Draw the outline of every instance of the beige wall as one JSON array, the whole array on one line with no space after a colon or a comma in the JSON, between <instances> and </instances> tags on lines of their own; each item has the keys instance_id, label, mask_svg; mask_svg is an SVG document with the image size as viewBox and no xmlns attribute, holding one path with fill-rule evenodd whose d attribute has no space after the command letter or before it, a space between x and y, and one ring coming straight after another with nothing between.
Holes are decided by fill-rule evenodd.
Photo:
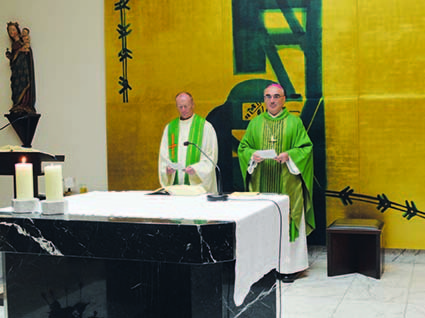
<instances>
[{"instance_id":1,"label":"beige wall","mask_svg":"<svg viewBox=\"0 0 425 318\"><path fill-rule=\"evenodd\" d=\"M23 26L30 28L32 45L34 54L37 97L36 109L42 115L32 144L33 148L56 154L64 154L66 158L63 171L64 177L71 176L76 178L77 188L80 182L88 185L89 190L107 190L106 151L105 102L104 31L104 23L103 0L75 0L69 1L43 0L0 1L0 49L4 50L11 45L6 30L6 22L17 21ZM10 69L4 52L0 52L0 126L8 123L2 114L7 113L11 106ZM0 207L9 205L13 194L12 177L0 176ZM9 145L22 145L12 127L0 131L0 146ZM44 179L40 177L40 192L44 192Z\"/></svg>"}]
</instances>

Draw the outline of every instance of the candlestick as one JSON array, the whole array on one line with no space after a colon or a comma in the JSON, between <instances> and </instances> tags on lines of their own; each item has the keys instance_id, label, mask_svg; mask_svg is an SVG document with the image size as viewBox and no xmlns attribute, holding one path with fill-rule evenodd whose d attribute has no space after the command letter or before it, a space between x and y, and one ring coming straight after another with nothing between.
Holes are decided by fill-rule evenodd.
<instances>
[{"instance_id":1,"label":"candlestick","mask_svg":"<svg viewBox=\"0 0 425 318\"><path fill-rule=\"evenodd\" d=\"M49 201L45 200L41 201L41 208L42 214L49 215L59 215L64 214L68 212L68 202L65 198L60 201Z\"/></svg>"},{"instance_id":2,"label":"candlestick","mask_svg":"<svg viewBox=\"0 0 425 318\"><path fill-rule=\"evenodd\" d=\"M16 192L16 199L21 200L28 200L34 198L33 179L33 167L31 163L16 163L15 166L15 170Z\"/></svg>"},{"instance_id":3,"label":"candlestick","mask_svg":"<svg viewBox=\"0 0 425 318\"><path fill-rule=\"evenodd\" d=\"M63 194L62 171L62 167L59 165L49 165L44 167L45 179L46 201L59 201L63 200Z\"/></svg>"},{"instance_id":4,"label":"candlestick","mask_svg":"<svg viewBox=\"0 0 425 318\"><path fill-rule=\"evenodd\" d=\"M14 213L33 213L40 212L40 202L38 198L32 198L30 199L21 200L19 199L12 199L12 206L14 210Z\"/></svg>"}]
</instances>

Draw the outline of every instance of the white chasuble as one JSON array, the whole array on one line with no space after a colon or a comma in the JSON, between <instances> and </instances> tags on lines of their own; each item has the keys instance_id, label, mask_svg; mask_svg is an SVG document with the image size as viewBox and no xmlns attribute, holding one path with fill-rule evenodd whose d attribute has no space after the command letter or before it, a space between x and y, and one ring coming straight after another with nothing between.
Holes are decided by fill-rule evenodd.
<instances>
[{"instance_id":1,"label":"white chasuble","mask_svg":"<svg viewBox=\"0 0 425 318\"><path fill-rule=\"evenodd\" d=\"M202 145L197 145L213 160L214 164L201 153L200 161L190 166L197 172L193 175L189 175L189 179L190 185L200 185L209 193L217 193L217 186L215 168L218 158L218 145L215 131L211 124L207 121L205 122L203 133ZM169 157L168 130L169 125L168 124L164 130L161 142L158 167L159 171L159 179L162 187L173 185L176 173L167 176L166 167L172 165ZM186 168L186 155L188 147L196 147L192 145L184 146L183 143L189 140L190 129L193 121L193 115L190 119L184 120L180 120L179 125L179 137L176 146L178 153L178 163L182 168ZM179 169L178 174L178 184L182 185L184 182L185 173Z\"/></svg>"}]
</instances>

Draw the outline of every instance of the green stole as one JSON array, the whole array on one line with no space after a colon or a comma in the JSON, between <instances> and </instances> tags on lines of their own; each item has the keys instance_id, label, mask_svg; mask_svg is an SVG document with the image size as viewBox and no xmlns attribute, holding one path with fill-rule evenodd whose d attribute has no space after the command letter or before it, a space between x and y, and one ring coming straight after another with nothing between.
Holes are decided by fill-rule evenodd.
<instances>
[{"instance_id":1,"label":"green stole","mask_svg":"<svg viewBox=\"0 0 425 318\"><path fill-rule=\"evenodd\" d=\"M307 236L315 227L314 215L312 203L313 171L312 144L299 118L290 114L285 107L280 115L273 117L267 113L263 113L252 120L249 125L245 135L240 144L238 151L242 174L245 180L248 163L253 153L258 149L275 149L277 154L287 151L289 155L300 171L301 175L294 175L290 173L286 165L273 160L266 160L262 161L252 174L248 191L261 192L283 193L288 195L290 199L290 242L294 241L299 235L299 226L304 209Z\"/></svg>"},{"instance_id":2,"label":"green stole","mask_svg":"<svg viewBox=\"0 0 425 318\"><path fill-rule=\"evenodd\" d=\"M169 123L168 130L168 139L169 157L172 162L177 163L178 161L178 147L183 145L178 145L179 135L179 128L180 118L176 118ZM204 129L205 119L195 113L193 116L192 123L190 129L188 141L197 145L200 147L202 146L203 133ZM201 152L193 145L187 145L186 162L186 167L200 161ZM188 174L185 173L184 184L189 185L190 183ZM174 182L174 184L178 184L178 171L176 171Z\"/></svg>"}]
</instances>

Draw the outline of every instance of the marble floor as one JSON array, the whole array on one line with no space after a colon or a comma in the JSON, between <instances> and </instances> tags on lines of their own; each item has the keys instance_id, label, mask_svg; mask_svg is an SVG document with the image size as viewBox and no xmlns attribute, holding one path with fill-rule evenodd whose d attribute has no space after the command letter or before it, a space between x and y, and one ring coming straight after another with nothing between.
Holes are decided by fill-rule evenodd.
<instances>
[{"instance_id":1,"label":"marble floor","mask_svg":"<svg viewBox=\"0 0 425 318\"><path fill-rule=\"evenodd\" d=\"M380 280L372 278L359 274L353 274L330 277L327 276L327 256L325 247L309 247L309 253L310 269L292 284L284 284L283 292L284 306L284 318L352 318L373 318L378 317L393 318L425 318L425 250L405 250L385 249L385 267L384 272Z\"/></svg>"},{"instance_id":2,"label":"marble floor","mask_svg":"<svg viewBox=\"0 0 425 318\"><path fill-rule=\"evenodd\" d=\"M292 284L283 284L283 318L373 318L377 317L392 318L425 318L425 250L405 250L385 249L385 270L380 281L360 274L353 274L330 277L327 276L327 255L325 246L309 246L309 253L310 268L298 279ZM0 307L0 318L6 318L2 307Z\"/></svg>"}]
</instances>

